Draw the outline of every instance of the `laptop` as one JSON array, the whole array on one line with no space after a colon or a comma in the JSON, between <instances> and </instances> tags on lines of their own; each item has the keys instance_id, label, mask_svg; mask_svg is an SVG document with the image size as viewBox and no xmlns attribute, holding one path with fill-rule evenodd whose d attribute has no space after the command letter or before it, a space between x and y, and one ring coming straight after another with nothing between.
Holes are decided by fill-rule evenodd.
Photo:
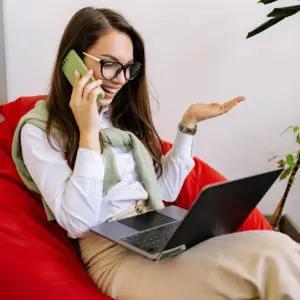
<instances>
[{"instance_id":1,"label":"laptop","mask_svg":"<svg viewBox=\"0 0 300 300\"><path fill-rule=\"evenodd\" d=\"M207 185L199 194L190 209L188 210L172 205L166 207L162 209L155 210L132 217L122 219L115 221L103 223L91 228L91 230L136 252L152 260L159 260L176 255L205 240L220 235L234 232L243 222L259 202L283 170L282 168L247 177L215 184Z\"/></svg>"}]
</instances>

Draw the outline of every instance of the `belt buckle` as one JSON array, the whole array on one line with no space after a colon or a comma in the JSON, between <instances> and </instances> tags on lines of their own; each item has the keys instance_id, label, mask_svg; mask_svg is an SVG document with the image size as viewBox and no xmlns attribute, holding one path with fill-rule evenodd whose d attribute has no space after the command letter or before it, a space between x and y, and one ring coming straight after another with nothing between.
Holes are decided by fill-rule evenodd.
<instances>
[{"instance_id":1,"label":"belt buckle","mask_svg":"<svg viewBox=\"0 0 300 300\"><path fill-rule=\"evenodd\" d=\"M142 213L145 211L143 210L147 208L145 201L141 200L137 200L139 201L136 201L135 206L135 211L138 213Z\"/></svg>"}]
</instances>

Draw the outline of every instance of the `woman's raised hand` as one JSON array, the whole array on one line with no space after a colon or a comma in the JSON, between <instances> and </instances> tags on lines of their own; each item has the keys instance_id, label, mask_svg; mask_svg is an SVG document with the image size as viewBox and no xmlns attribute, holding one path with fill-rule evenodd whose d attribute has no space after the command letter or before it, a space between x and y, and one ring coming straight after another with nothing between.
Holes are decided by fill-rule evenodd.
<instances>
[{"instance_id":1,"label":"woman's raised hand","mask_svg":"<svg viewBox=\"0 0 300 300\"><path fill-rule=\"evenodd\" d=\"M88 83L94 71L90 70L84 75L80 79L80 75L78 71L75 72L75 76L74 85L69 105L72 111L81 134L98 133L100 129L99 126L99 114L97 106L97 97L101 92L100 86L102 82L101 80L91 81L93 82Z\"/></svg>"},{"instance_id":2,"label":"woman's raised hand","mask_svg":"<svg viewBox=\"0 0 300 300\"><path fill-rule=\"evenodd\" d=\"M197 123L206 119L215 117L223 114L226 113L239 103L245 100L245 97L241 96L238 96L222 104L216 103L208 103L210 104L202 103L197 103L193 104L187 109L182 118L181 123L181 124L185 126L185 127L194 128Z\"/></svg>"}]
</instances>

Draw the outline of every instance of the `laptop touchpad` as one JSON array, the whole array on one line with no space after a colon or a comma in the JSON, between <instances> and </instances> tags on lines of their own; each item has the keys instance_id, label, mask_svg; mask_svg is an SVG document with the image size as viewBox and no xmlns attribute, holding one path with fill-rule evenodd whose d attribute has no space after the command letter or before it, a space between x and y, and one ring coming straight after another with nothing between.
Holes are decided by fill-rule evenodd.
<instances>
[{"instance_id":1,"label":"laptop touchpad","mask_svg":"<svg viewBox=\"0 0 300 300\"><path fill-rule=\"evenodd\" d=\"M119 220L118 222L123 224L140 231L155 227L174 221L175 219L169 217L156 212L157 211L154 211L146 213L136 216Z\"/></svg>"}]
</instances>

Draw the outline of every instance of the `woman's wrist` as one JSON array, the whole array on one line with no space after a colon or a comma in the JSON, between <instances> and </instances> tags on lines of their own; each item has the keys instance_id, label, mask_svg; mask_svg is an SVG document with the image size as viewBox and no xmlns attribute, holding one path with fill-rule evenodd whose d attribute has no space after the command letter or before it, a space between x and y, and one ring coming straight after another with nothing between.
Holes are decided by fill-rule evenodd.
<instances>
[{"instance_id":1,"label":"woman's wrist","mask_svg":"<svg viewBox=\"0 0 300 300\"><path fill-rule=\"evenodd\" d=\"M190 129L194 129L196 127L197 123L192 121L188 121L182 120L180 123L182 126Z\"/></svg>"},{"instance_id":2,"label":"woman's wrist","mask_svg":"<svg viewBox=\"0 0 300 300\"><path fill-rule=\"evenodd\" d=\"M180 124L184 127L188 128L193 129L195 128L197 124L196 120L189 115L184 115L182 119L181 120Z\"/></svg>"},{"instance_id":3,"label":"woman's wrist","mask_svg":"<svg viewBox=\"0 0 300 300\"><path fill-rule=\"evenodd\" d=\"M80 148L84 148L96 151L96 152L101 153L101 150L99 138L99 131L88 131L86 132L80 132L79 146Z\"/></svg>"},{"instance_id":4,"label":"woman's wrist","mask_svg":"<svg viewBox=\"0 0 300 300\"><path fill-rule=\"evenodd\" d=\"M195 135L197 131L197 122L194 117L191 111L191 107L183 116L178 126L179 131L183 133L191 135Z\"/></svg>"}]
</instances>

